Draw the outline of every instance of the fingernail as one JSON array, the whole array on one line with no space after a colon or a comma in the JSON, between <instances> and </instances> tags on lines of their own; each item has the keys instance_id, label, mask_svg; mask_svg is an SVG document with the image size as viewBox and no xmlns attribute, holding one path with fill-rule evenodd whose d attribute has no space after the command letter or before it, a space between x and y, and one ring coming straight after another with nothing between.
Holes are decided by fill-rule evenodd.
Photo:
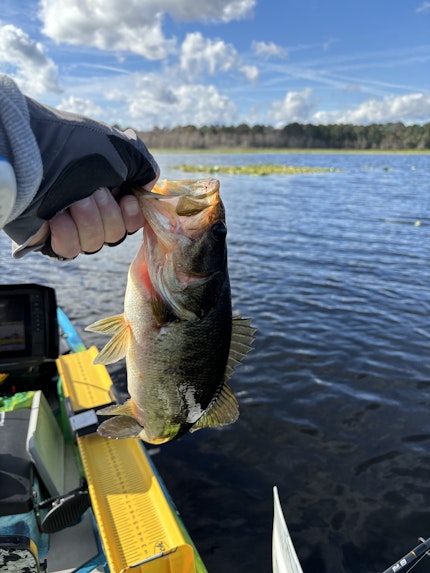
<instances>
[{"instance_id":1,"label":"fingernail","mask_svg":"<svg viewBox=\"0 0 430 573\"><path fill-rule=\"evenodd\" d=\"M89 197L87 197L76 202L75 206L76 205L80 208L86 209L90 207L91 203L91 198Z\"/></svg>"},{"instance_id":2,"label":"fingernail","mask_svg":"<svg viewBox=\"0 0 430 573\"><path fill-rule=\"evenodd\" d=\"M109 191L105 188L100 188L95 191L94 195L97 202L101 204L105 204L108 202L109 196Z\"/></svg>"},{"instance_id":3,"label":"fingernail","mask_svg":"<svg viewBox=\"0 0 430 573\"><path fill-rule=\"evenodd\" d=\"M138 202L136 198L129 196L131 197L127 197L124 201L124 205L123 206L126 214L131 217L138 215L140 211L140 208Z\"/></svg>"}]
</instances>

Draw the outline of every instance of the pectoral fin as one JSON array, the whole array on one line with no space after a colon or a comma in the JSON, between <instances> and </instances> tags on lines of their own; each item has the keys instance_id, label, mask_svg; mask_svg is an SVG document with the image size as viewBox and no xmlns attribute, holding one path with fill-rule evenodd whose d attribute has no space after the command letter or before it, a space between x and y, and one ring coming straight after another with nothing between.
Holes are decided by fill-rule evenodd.
<instances>
[{"instance_id":1,"label":"pectoral fin","mask_svg":"<svg viewBox=\"0 0 430 573\"><path fill-rule=\"evenodd\" d=\"M215 427L227 425L233 423L238 419L239 415L238 403L231 388L225 383L220 393L196 423L191 427L190 432L192 432L207 427Z\"/></svg>"},{"instance_id":2,"label":"pectoral fin","mask_svg":"<svg viewBox=\"0 0 430 573\"><path fill-rule=\"evenodd\" d=\"M85 330L89 331L98 332L104 334L115 334L112 338L99 353L95 359L93 364L108 364L116 362L125 357L129 346L130 336L130 325L125 319L124 314L116 315L115 316L103 319L88 326Z\"/></svg>"},{"instance_id":3,"label":"pectoral fin","mask_svg":"<svg viewBox=\"0 0 430 573\"><path fill-rule=\"evenodd\" d=\"M128 416L119 415L101 423L96 432L102 437L114 439L121 439L134 437L138 437L142 431L142 427L137 423L135 419Z\"/></svg>"},{"instance_id":4,"label":"pectoral fin","mask_svg":"<svg viewBox=\"0 0 430 573\"><path fill-rule=\"evenodd\" d=\"M91 324L85 328L86 331L90 331L105 334L117 334L124 327L125 321L124 314L119 314L113 316L102 319Z\"/></svg>"}]
</instances>

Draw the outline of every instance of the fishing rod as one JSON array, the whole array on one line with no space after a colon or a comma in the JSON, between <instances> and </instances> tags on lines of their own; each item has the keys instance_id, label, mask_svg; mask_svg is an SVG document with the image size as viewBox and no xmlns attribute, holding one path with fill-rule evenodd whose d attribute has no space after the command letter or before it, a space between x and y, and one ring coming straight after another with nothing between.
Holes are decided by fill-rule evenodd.
<instances>
[{"instance_id":1,"label":"fishing rod","mask_svg":"<svg viewBox=\"0 0 430 573\"><path fill-rule=\"evenodd\" d=\"M382 572L385 573L397 573L405 570L406 567L408 567L416 561L423 557L430 549L430 538L426 539L420 538L421 543L418 545L407 554L394 564Z\"/></svg>"}]
</instances>

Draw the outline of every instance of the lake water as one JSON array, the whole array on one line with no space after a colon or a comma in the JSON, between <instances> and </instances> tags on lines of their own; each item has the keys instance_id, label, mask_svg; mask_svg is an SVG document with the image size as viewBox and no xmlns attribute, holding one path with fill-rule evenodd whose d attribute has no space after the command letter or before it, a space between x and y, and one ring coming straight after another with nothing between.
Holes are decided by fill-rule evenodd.
<instances>
[{"instance_id":1,"label":"lake water","mask_svg":"<svg viewBox=\"0 0 430 573\"><path fill-rule=\"evenodd\" d=\"M227 213L230 269L234 307L253 319L258 332L254 350L230 382L239 399L241 416L237 423L222 430L204 430L154 450L154 460L210 572L267 572L271 571L272 486L277 484L290 531L305 573L381 572L417 544L418 536L430 537L430 155L291 154L211 154L158 155L163 178L190 178L173 167L182 163L218 165L265 163L341 168L341 172L266 177L221 175L221 190ZM66 263L54 263L34 254L19 262L10 259L8 238L0 237L2 282L40 282L56 288L59 303L74 321L87 344L104 345L106 339L82 331L86 324L121 311L127 270L140 242L140 232L118 247ZM124 365L109 368L118 386L125 387ZM429 571L430 563L427 557L414 571Z\"/></svg>"}]
</instances>

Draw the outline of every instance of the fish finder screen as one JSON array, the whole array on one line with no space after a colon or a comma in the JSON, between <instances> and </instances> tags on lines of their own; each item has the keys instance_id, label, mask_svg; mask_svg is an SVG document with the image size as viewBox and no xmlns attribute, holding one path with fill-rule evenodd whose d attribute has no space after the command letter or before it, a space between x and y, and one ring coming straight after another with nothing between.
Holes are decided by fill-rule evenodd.
<instances>
[{"instance_id":1,"label":"fish finder screen","mask_svg":"<svg viewBox=\"0 0 430 573\"><path fill-rule=\"evenodd\" d=\"M27 350L26 327L26 318L28 321L28 302L27 297L19 296L0 297L0 354L5 353L23 353Z\"/></svg>"}]
</instances>

